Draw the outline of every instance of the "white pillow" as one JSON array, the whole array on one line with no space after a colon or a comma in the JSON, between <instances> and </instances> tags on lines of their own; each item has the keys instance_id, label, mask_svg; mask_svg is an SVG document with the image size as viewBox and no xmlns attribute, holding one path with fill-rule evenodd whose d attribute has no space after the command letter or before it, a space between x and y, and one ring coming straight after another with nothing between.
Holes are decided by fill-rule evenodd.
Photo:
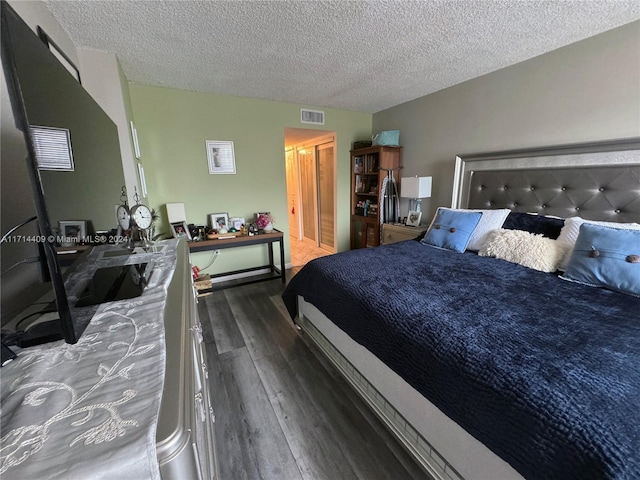
<instances>
[{"instance_id":1,"label":"white pillow","mask_svg":"<svg viewBox=\"0 0 640 480\"><path fill-rule=\"evenodd\" d=\"M634 223L623 223L585 220L580 217L571 217L566 218L557 241L566 243L568 246L567 251L558 268L562 271L565 271L567 267L573 251L574 246L578 237L580 230L580 226L584 223L593 224L608 227L629 230L640 230L640 224Z\"/></svg>"},{"instance_id":2,"label":"white pillow","mask_svg":"<svg viewBox=\"0 0 640 480\"><path fill-rule=\"evenodd\" d=\"M486 241L489 233L493 230L501 228L511 210L507 209L497 209L493 210L487 209L452 209L444 207L439 207L440 209L473 212L478 212L482 213L482 216L470 237L467 246L465 250L478 251Z\"/></svg>"},{"instance_id":3,"label":"white pillow","mask_svg":"<svg viewBox=\"0 0 640 480\"><path fill-rule=\"evenodd\" d=\"M501 259L543 272L553 272L557 270L559 264L566 252L567 244L543 236L520 230L497 229L490 233L487 240L478 253L481 256L489 256Z\"/></svg>"}]
</instances>

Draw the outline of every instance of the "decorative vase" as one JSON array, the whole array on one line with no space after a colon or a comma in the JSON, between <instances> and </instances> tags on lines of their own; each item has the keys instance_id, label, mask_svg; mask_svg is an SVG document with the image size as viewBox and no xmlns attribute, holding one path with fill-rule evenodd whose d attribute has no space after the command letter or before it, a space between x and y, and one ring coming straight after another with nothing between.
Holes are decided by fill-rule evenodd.
<instances>
[{"instance_id":1,"label":"decorative vase","mask_svg":"<svg viewBox=\"0 0 640 480\"><path fill-rule=\"evenodd\" d=\"M267 223L269 224L265 225L263 229L264 233L272 233L273 229L273 227L272 223Z\"/></svg>"}]
</instances>

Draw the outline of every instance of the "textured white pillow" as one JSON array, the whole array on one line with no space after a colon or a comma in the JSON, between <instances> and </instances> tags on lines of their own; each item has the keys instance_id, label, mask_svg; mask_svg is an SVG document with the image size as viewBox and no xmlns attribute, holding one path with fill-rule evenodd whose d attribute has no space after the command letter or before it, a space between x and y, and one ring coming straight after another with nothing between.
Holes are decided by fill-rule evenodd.
<instances>
[{"instance_id":1,"label":"textured white pillow","mask_svg":"<svg viewBox=\"0 0 640 480\"><path fill-rule=\"evenodd\" d=\"M640 230L640 224L634 223L624 223L597 221L586 220L579 217L570 217L565 219L565 222L557 241L567 243L567 251L559 266L559 270L565 271L567 267L573 251L574 246L578 237L580 230L580 226L585 223L620 229L631 230Z\"/></svg>"},{"instance_id":2,"label":"textured white pillow","mask_svg":"<svg viewBox=\"0 0 640 480\"><path fill-rule=\"evenodd\" d=\"M478 212L482 213L482 217L470 237L466 250L478 251L486 241L489 233L493 230L501 228L511 210L507 209L498 209L494 210L484 209L452 209L444 207L440 207L440 209L473 212Z\"/></svg>"},{"instance_id":3,"label":"textured white pillow","mask_svg":"<svg viewBox=\"0 0 640 480\"><path fill-rule=\"evenodd\" d=\"M545 272L555 272L567 249L566 244L542 236L519 230L498 229L490 233L487 240L478 253L481 256L491 256L537 270Z\"/></svg>"}]
</instances>

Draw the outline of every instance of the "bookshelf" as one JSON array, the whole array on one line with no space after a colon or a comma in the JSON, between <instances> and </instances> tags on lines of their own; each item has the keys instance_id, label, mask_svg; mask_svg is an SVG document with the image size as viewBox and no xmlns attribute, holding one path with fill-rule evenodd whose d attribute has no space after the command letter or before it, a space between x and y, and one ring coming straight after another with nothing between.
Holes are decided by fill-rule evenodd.
<instances>
[{"instance_id":1,"label":"bookshelf","mask_svg":"<svg viewBox=\"0 0 640 480\"><path fill-rule=\"evenodd\" d=\"M388 169L394 169L393 173L398 189L400 184L401 155L402 147L375 146L359 149L351 150L351 249L380 246L380 229L381 225L380 214L381 203L384 201L382 189L382 184Z\"/></svg>"}]
</instances>

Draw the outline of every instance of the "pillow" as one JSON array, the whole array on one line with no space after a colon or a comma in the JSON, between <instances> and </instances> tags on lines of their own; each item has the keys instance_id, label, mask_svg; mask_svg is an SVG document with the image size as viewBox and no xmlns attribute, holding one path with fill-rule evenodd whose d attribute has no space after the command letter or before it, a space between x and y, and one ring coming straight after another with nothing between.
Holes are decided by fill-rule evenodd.
<instances>
[{"instance_id":1,"label":"pillow","mask_svg":"<svg viewBox=\"0 0 640 480\"><path fill-rule=\"evenodd\" d=\"M478 251L486 241L490 231L501 228L510 211L509 209L484 210L472 209L458 209L457 211L478 212L482 213L482 217L471 235L466 250Z\"/></svg>"},{"instance_id":2,"label":"pillow","mask_svg":"<svg viewBox=\"0 0 640 480\"><path fill-rule=\"evenodd\" d=\"M421 243L455 251L460 253L464 252L471 236L471 235L478 224L483 214L479 212L475 212L463 211L439 208L435 217Z\"/></svg>"},{"instance_id":3,"label":"pillow","mask_svg":"<svg viewBox=\"0 0 640 480\"><path fill-rule=\"evenodd\" d=\"M583 284L606 288L640 297L640 230L620 229L597 225L589 224L585 222L580 228L578 237L566 271L561 278Z\"/></svg>"},{"instance_id":4,"label":"pillow","mask_svg":"<svg viewBox=\"0 0 640 480\"><path fill-rule=\"evenodd\" d=\"M568 243L570 247L559 267L560 270L565 271L571 258L571 251L578 237L581 225L585 223L619 229L634 230L640 230L640 224L634 223L625 223L609 222L585 220L579 217L571 217L566 219L558 240L564 242Z\"/></svg>"},{"instance_id":5,"label":"pillow","mask_svg":"<svg viewBox=\"0 0 640 480\"><path fill-rule=\"evenodd\" d=\"M498 229L490 233L486 242L477 254L481 256L491 256L544 272L555 272L566 251L566 245L555 240L521 230Z\"/></svg>"},{"instance_id":6,"label":"pillow","mask_svg":"<svg viewBox=\"0 0 640 480\"><path fill-rule=\"evenodd\" d=\"M521 212L510 212L501 228L505 229L520 230L536 234L541 234L546 237L553 239L557 239L565 222L563 219L559 218Z\"/></svg>"}]
</instances>

